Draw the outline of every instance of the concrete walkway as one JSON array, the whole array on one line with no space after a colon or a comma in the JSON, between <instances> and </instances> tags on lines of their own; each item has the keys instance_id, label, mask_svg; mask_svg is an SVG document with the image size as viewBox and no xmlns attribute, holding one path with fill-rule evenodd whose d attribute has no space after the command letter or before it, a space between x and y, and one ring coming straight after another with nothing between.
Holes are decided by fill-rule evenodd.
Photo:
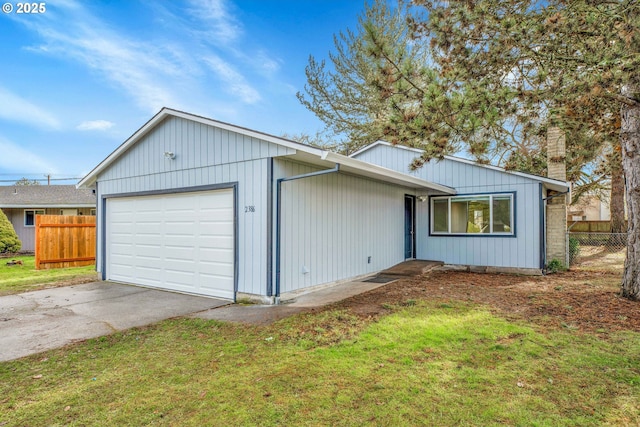
<instances>
[{"instance_id":1,"label":"concrete walkway","mask_svg":"<svg viewBox=\"0 0 640 427\"><path fill-rule=\"evenodd\" d=\"M225 321L232 321L260 325L265 325L297 313L307 311L311 309L328 305L391 283L401 278L414 276L423 274L430 270L443 264L439 261L411 260L396 265L375 275L371 275L357 280L339 283L309 292L297 294L293 293L283 295L281 305L230 305L193 314L192 317Z\"/></svg>"},{"instance_id":2,"label":"concrete walkway","mask_svg":"<svg viewBox=\"0 0 640 427\"><path fill-rule=\"evenodd\" d=\"M195 313L191 317L224 321L231 321L259 325L266 325L286 317L343 300L352 296L360 294L387 284L389 280L382 283L366 282L367 278L363 278L362 281L352 281L340 283L305 293L283 295L280 305L246 305L236 304Z\"/></svg>"},{"instance_id":3,"label":"concrete walkway","mask_svg":"<svg viewBox=\"0 0 640 427\"><path fill-rule=\"evenodd\" d=\"M422 274L440 264L429 261L409 261L375 275L302 293L284 294L280 305L251 305L231 304L227 300L187 295L171 292L109 282L97 282L50 289L0 297L0 361L6 361L60 347L75 342L110 334L114 332L146 325L170 318L184 316L264 325L294 314L320 307L369 291L404 277Z\"/></svg>"}]
</instances>

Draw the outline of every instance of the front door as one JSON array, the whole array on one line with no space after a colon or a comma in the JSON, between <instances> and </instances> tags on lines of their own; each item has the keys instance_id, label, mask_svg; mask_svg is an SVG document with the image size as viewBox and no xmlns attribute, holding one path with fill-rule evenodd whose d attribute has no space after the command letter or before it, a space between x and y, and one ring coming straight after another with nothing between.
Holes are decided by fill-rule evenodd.
<instances>
[{"instance_id":1,"label":"front door","mask_svg":"<svg viewBox=\"0 0 640 427\"><path fill-rule=\"evenodd\" d=\"M405 195L405 259L411 259L415 258L415 235L414 231L415 219L415 196Z\"/></svg>"}]
</instances>

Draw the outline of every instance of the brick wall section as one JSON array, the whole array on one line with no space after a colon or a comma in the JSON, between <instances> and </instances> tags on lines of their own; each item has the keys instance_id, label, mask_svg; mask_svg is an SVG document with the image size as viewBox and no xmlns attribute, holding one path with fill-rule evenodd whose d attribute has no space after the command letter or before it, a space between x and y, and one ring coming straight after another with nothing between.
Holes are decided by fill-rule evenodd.
<instances>
[{"instance_id":1,"label":"brick wall section","mask_svg":"<svg viewBox=\"0 0 640 427\"><path fill-rule=\"evenodd\" d=\"M566 220L566 203L554 203L547 205L547 221L546 238L547 242L546 251L547 262L556 259L561 260L566 266L566 256L567 252L566 243L566 231L567 227ZM564 200L563 196L552 200L553 201L560 199Z\"/></svg>"},{"instance_id":2,"label":"brick wall section","mask_svg":"<svg viewBox=\"0 0 640 427\"><path fill-rule=\"evenodd\" d=\"M566 151L566 145L564 132L559 127L552 127L548 129L547 138L547 159L548 177L564 181L566 180L566 165L565 161Z\"/></svg>"},{"instance_id":3,"label":"brick wall section","mask_svg":"<svg viewBox=\"0 0 640 427\"><path fill-rule=\"evenodd\" d=\"M567 260L566 235L567 225L567 212L566 197L559 196L547 201L546 212L546 256L547 262L556 259L562 261L566 266ZM566 180L565 143L565 134L560 128L552 127L548 130L547 137L547 159L548 177L564 181ZM548 197L553 194L547 194Z\"/></svg>"}]
</instances>

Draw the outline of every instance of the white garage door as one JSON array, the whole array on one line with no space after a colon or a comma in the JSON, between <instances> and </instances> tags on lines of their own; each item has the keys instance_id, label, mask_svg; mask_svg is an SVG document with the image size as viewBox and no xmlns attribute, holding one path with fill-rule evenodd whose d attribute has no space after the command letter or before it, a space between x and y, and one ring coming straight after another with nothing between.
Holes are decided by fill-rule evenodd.
<instances>
[{"instance_id":1,"label":"white garage door","mask_svg":"<svg viewBox=\"0 0 640 427\"><path fill-rule=\"evenodd\" d=\"M117 281L197 294L234 299L234 228L233 189L211 191L134 197L112 198L107 200L106 258L106 275L108 280Z\"/></svg>"}]
</instances>

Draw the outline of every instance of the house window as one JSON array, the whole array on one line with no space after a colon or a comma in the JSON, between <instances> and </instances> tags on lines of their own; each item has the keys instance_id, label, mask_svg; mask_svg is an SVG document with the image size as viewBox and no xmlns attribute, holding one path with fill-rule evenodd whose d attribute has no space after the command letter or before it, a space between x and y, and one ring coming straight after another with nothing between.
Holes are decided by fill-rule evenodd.
<instances>
[{"instance_id":1,"label":"house window","mask_svg":"<svg viewBox=\"0 0 640 427\"><path fill-rule=\"evenodd\" d=\"M514 235L514 193L499 193L497 194L467 195L461 196L439 196L431 198L431 235Z\"/></svg>"},{"instance_id":2,"label":"house window","mask_svg":"<svg viewBox=\"0 0 640 427\"><path fill-rule=\"evenodd\" d=\"M92 216L96 216L96 209L91 209L90 211L90 215Z\"/></svg>"},{"instance_id":3,"label":"house window","mask_svg":"<svg viewBox=\"0 0 640 427\"><path fill-rule=\"evenodd\" d=\"M46 211L42 210L25 210L24 213L24 223L25 227L31 227L35 226L35 216L38 215L44 215Z\"/></svg>"}]
</instances>

